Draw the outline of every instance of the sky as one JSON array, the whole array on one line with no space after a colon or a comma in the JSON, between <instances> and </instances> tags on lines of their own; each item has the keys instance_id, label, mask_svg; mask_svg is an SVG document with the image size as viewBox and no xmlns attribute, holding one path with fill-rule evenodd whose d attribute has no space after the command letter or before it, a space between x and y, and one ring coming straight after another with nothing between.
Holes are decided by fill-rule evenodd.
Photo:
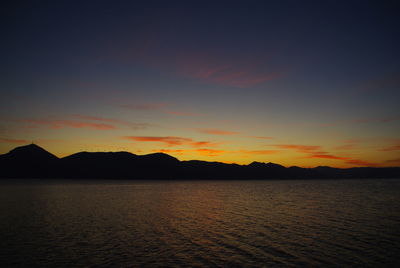
<instances>
[{"instance_id":1,"label":"sky","mask_svg":"<svg viewBox=\"0 0 400 268\"><path fill-rule=\"evenodd\" d=\"M400 5L398 1L381 0L377 1L288 1L13 1L1 7L0 80L0 153L5 153L15 147L33 142L60 157L80 151L127 151L137 154L163 152L184 160L196 159L229 163L248 164L253 161L278 163L287 166L316 167L400 166Z\"/></svg>"}]
</instances>

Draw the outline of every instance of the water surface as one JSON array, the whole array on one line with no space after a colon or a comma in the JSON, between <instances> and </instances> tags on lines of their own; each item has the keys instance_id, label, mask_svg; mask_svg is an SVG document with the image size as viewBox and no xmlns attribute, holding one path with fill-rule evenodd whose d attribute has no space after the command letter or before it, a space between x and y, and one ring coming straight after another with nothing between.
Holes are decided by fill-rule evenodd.
<instances>
[{"instance_id":1,"label":"water surface","mask_svg":"<svg viewBox=\"0 0 400 268\"><path fill-rule=\"evenodd\" d=\"M399 264L400 246L400 179L382 180L361 180L217 181L173 181L169 182L119 181L15 181L7 180L0 182L0 266L46 267L75 266L184 267L231 267L354 266L372 267Z\"/></svg>"}]
</instances>

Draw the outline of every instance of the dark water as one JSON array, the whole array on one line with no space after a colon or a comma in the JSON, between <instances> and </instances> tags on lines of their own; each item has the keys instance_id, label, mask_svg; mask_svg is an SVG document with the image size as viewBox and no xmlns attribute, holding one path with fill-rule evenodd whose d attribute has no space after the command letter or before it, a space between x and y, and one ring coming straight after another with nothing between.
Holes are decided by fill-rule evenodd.
<instances>
[{"instance_id":1,"label":"dark water","mask_svg":"<svg viewBox=\"0 0 400 268\"><path fill-rule=\"evenodd\" d=\"M223 267L358 266L369 267L399 265L400 251L400 180L336 180L283 181L159 182L88 182L4 181L0 183L0 266L51 267L70 266L169 267Z\"/></svg>"}]
</instances>

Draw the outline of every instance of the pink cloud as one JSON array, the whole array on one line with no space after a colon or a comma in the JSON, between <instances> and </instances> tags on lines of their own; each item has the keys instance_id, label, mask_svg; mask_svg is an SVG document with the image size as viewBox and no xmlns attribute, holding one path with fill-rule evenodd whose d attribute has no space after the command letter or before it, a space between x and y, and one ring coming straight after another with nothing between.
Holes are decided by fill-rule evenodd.
<instances>
[{"instance_id":1,"label":"pink cloud","mask_svg":"<svg viewBox=\"0 0 400 268\"><path fill-rule=\"evenodd\" d=\"M259 60L242 60L224 59L219 56L214 57L197 53L192 53L178 56L173 67L176 71L175 72L179 75L203 81L207 83L217 84L244 88L249 87L282 77L284 73L275 71L267 71L262 68Z\"/></svg>"},{"instance_id":2,"label":"pink cloud","mask_svg":"<svg viewBox=\"0 0 400 268\"><path fill-rule=\"evenodd\" d=\"M135 61L152 68L183 77L199 80L207 83L231 86L245 88L283 77L283 71L268 71L262 68L262 61L259 59L249 59L245 60L241 59L225 58L219 54L214 56L197 52L177 53L157 55L151 52L154 48L146 48L147 53L126 53L116 58L117 60L130 61Z\"/></svg>"}]
</instances>

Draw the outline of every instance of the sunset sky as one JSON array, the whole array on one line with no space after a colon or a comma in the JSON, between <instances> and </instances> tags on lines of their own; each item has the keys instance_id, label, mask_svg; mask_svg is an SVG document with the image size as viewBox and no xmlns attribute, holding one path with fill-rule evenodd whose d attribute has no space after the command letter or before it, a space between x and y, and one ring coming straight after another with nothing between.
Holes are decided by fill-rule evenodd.
<instances>
[{"instance_id":1,"label":"sunset sky","mask_svg":"<svg viewBox=\"0 0 400 268\"><path fill-rule=\"evenodd\" d=\"M5 153L17 146L33 142L60 157L80 151L127 151L137 154L164 152L183 160L195 159L244 164L254 161L278 163L287 166L312 167L322 165L337 167L372 166L400 166L400 6L398 1L342 1L140 1L71 1L13 1L13 6L2 6L0 55L0 154Z\"/></svg>"}]
</instances>

